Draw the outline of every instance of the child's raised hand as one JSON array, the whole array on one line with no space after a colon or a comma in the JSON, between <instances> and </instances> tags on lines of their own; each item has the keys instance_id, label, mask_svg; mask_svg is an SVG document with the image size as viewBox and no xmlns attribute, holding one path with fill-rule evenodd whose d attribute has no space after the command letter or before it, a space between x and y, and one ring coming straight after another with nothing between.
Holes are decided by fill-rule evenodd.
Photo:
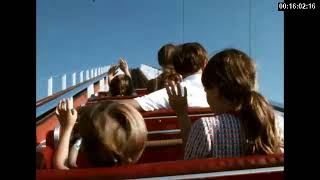
<instances>
[{"instance_id":1,"label":"child's raised hand","mask_svg":"<svg viewBox=\"0 0 320 180\"><path fill-rule=\"evenodd\" d=\"M118 72L118 66L116 65L112 65L108 71L108 82L109 86L112 80Z\"/></svg>"},{"instance_id":2,"label":"child's raised hand","mask_svg":"<svg viewBox=\"0 0 320 180\"><path fill-rule=\"evenodd\" d=\"M71 100L69 97L67 100L63 99L63 100L59 102L58 106L56 108L56 114L60 123L61 127L65 128L69 127L73 128L74 125L77 119L77 111L72 107L71 106Z\"/></svg>"},{"instance_id":3,"label":"child's raised hand","mask_svg":"<svg viewBox=\"0 0 320 180\"><path fill-rule=\"evenodd\" d=\"M122 58L120 58L119 62L119 66L121 70L125 73L128 71L129 71L128 65L126 61Z\"/></svg>"},{"instance_id":4,"label":"child's raised hand","mask_svg":"<svg viewBox=\"0 0 320 180\"><path fill-rule=\"evenodd\" d=\"M108 76L112 76L112 77L116 75L118 72L118 66L116 65L112 65L108 71Z\"/></svg>"},{"instance_id":5,"label":"child's raised hand","mask_svg":"<svg viewBox=\"0 0 320 180\"><path fill-rule=\"evenodd\" d=\"M182 94L182 88L179 82L177 85L172 85L174 84L168 85L167 83L166 88L166 89L169 99L169 104L173 110L174 110L177 115L185 115L187 112L188 105L187 98L187 89L188 88L184 87L184 94ZM177 86L177 92L176 90L175 86L176 88Z\"/></svg>"}]
</instances>

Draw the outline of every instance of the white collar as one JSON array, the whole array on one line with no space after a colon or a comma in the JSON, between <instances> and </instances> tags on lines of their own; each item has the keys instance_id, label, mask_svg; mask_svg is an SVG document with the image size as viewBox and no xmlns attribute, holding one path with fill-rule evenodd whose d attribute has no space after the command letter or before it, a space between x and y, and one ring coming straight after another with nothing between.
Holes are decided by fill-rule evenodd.
<instances>
[{"instance_id":1,"label":"white collar","mask_svg":"<svg viewBox=\"0 0 320 180\"><path fill-rule=\"evenodd\" d=\"M202 73L195 73L197 74L190 75L184 78L183 80L184 82L198 80L200 79L201 80Z\"/></svg>"}]
</instances>

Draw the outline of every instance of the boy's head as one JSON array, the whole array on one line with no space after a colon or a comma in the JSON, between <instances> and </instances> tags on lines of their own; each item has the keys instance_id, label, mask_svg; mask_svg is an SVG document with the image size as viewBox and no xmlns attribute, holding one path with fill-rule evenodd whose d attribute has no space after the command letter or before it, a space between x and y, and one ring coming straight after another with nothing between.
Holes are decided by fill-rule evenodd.
<instances>
[{"instance_id":1,"label":"boy's head","mask_svg":"<svg viewBox=\"0 0 320 180\"><path fill-rule=\"evenodd\" d=\"M192 42L194 43L187 43L177 46L172 56L173 65L176 72L184 76L193 74L204 68L208 61L208 56L206 51L202 45L196 42Z\"/></svg>"},{"instance_id":2,"label":"boy's head","mask_svg":"<svg viewBox=\"0 0 320 180\"><path fill-rule=\"evenodd\" d=\"M168 43L170 44L165 44L167 45L162 46L158 52L158 61L159 65L163 68L168 68L173 67L172 60L171 58L173 53L175 49L175 45Z\"/></svg>"}]
</instances>

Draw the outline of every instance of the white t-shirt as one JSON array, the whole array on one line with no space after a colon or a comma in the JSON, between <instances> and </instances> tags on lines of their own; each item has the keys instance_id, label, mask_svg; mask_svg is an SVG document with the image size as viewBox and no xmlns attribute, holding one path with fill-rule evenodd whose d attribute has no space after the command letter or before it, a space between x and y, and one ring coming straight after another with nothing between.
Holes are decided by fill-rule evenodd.
<instances>
[{"instance_id":1,"label":"white t-shirt","mask_svg":"<svg viewBox=\"0 0 320 180\"><path fill-rule=\"evenodd\" d=\"M203 87L201 80L201 74L195 74L187 77L182 80L181 85L182 87L186 87L187 91L188 107L209 107L208 102L207 104L206 94ZM153 111L153 110L169 108L170 106L168 100L168 96L165 88L159 90L141 97L139 97L135 98L135 99L144 111Z\"/></svg>"}]
</instances>

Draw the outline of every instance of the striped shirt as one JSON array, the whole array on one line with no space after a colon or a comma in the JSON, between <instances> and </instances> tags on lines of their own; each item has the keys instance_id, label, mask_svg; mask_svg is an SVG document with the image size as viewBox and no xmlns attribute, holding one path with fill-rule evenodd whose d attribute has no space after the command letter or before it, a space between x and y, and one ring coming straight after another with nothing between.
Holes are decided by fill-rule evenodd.
<instances>
[{"instance_id":1,"label":"striped shirt","mask_svg":"<svg viewBox=\"0 0 320 180\"><path fill-rule=\"evenodd\" d=\"M189 136L185 149L184 159L195 159L215 157L217 158L230 157L238 157L244 155L245 138L240 131L240 119L232 114L222 114L217 116L207 117L203 117L195 122L192 127ZM282 141L284 140L283 135L283 117L276 114L277 129Z\"/></svg>"}]
</instances>

